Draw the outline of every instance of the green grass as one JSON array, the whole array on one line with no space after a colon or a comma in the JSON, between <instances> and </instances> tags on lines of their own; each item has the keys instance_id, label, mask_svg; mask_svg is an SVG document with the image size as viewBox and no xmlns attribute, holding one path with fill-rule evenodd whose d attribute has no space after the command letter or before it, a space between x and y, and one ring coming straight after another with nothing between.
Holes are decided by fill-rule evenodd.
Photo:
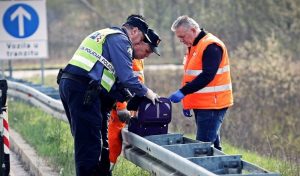
<instances>
[{"instance_id":1,"label":"green grass","mask_svg":"<svg viewBox=\"0 0 300 176\"><path fill-rule=\"evenodd\" d=\"M60 172L62 176L68 176L75 175L74 162L73 139L70 133L69 125L62 121L56 119L45 113L41 110L37 108L20 101L12 101L10 100L8 105L9 109L9 122L11 127L21 134L28 143L35 148L39 156L44 157L56 170ZM224 152L228 154L242 154L244 160L248 161L273 172L278 172L285 176L299 176L299 166L288 162L259 155L254 152L249 151L237 148L228 144L225 141L223 144ZM136 166L122 157L120 157L114 170L113 174L117 176L146 176L150 175L149 173ZM194 135L184 135L189 137L194 138Z\"/></svg>"},{"instance_id":2,"label":"green grass","mask_svg":"<svg viewBox=\"0 0 300 176\"><path fill-rule=\"evenodd\" d=\"M35 107L33 107L23 102L13 101L9 101L8 105L9 117L9 122L11 127L23 136L24 139L37 151L38 155L43 157L58 171L64 176L75 175L74 171L73 146L73 140L69 129L69 125L62 121L56 119L45 113L41 110Z\"/></svg>"},{"instance_id":3,"label":"green grass","mask_svg":"<svg viewBox=\"0 0 300 176\"><path fill-rule=\"evenodd\" d=\"M242 159L255 164L268 170L268 171L275 172L282 174L282 176L300 176L300 166L296 164L291 162L273 158L268 156L263 156L255 152L237 148L225 142L221 145L223 145L224 152L227 154L240 154L242 155Z\"/></svg>"},{"instance_id":4,"label":"green grass","mask_svg":"<svg viewBox=\"0 0 300 176\"><path fill-rule=\"evenodd\" d=\"M122 157L124 156L120 156L118 159L117 163L113 171L113 175L116 176L150 176L150 173L133 164L129 161L124 158Z\"/></svg>"}]
</instances>

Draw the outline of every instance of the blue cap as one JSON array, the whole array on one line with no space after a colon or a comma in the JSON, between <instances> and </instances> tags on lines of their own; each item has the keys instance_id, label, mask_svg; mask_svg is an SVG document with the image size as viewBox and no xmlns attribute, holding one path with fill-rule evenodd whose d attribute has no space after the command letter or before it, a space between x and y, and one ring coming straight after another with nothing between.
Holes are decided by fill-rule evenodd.
<instances>
[{"instance_id":1,"label":"blue cap","mask_svg":"<svg viewBox=\"0 0 300 176\"><path fill-rule=\"evenodd\" d=\"M146 39L150 41L150 39L147 33L148 33L148 24L141 18L135 16L133 17L128 18L126 22L124 23L127 24L128 24L132 26L136 27L143 33L146 38Z\"/></svg>"},{"instance_id":2,"label":"blue cap","mask_svg":"<svg viewBox=\"0 0 300 176\"><path fill-rule=\"evenodd\" d=\"M148 32L147 34L150 40L145 40L145 42L149 44L151 49L153 49L151 50L159 56L160 56L160 54L158 46L161 41L161 39L160 39L158 34L152 29L150 29L149 27Z\"/></svg>"}]
</instances>

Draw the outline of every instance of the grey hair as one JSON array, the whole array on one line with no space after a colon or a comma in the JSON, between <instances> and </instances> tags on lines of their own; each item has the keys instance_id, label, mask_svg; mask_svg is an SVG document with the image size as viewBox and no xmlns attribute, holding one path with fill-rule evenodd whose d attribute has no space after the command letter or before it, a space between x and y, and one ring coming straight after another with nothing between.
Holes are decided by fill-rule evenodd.
<instances>
[{"instance_id":1,"label":"grey hair","mask_svg":"<svg viewBox=\"0 0 300 176\"><path fill-rule=\"evenodd\" d=\"M197 29L200 29L199 24L193 19L186 15L185 15L178 17L173 23L171 27L171 29L174 33L178 27L183 26L187 28L193 27Z\"/></svg>"}]
</instances>

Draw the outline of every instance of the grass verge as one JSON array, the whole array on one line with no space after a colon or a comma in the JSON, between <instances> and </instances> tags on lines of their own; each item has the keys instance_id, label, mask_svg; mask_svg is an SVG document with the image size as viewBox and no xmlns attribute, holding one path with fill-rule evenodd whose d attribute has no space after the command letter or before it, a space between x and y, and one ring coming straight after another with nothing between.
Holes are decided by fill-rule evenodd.
<instances>
[{"instance_id":1,"label":"grass verge","mask_svg":"<svg viewBox=\"0 0 300 176\"><path fill-rule=\"evenodd\" d=\"M36 151L38 155L46 159L50 163L52 167L59 171L61 176L68 176L75 175L74 169L73 146L73 140L69 128L68 124L62 121L56 119L41 110L37 108L19 101L9 101L8 106L9 116L9 120L10 126L22 136Z\"/></svg>"},{"instance_id":2,"label":"grass verge","mask_svg":"<svg viewBox=\"0 0 300 176\"><path fill-rule=\"evenodd\" d=\"M242 155L242 159L255 164L268 170L268 171L280 173L283 176L300 176L300 166L290 161L286 161L278 159L275 159L271 157L265 156L260 155L255 152L242 149L233 146L228 144L226 141L225 143L223 143L224 152L228 154L240 154Z\"/></svg>"}]
</instances>

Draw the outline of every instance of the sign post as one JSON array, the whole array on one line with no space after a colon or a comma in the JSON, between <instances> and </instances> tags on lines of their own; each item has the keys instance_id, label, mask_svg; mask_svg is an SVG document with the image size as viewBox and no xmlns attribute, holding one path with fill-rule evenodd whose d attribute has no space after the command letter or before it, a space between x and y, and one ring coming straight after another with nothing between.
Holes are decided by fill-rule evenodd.
<instances>
[{"instance_id":1,"label":"sign post","mask_svg":"<svg viewBox=\"0 0 300 176\"><path fill-rule=\"evenodd\" d=\"M48 58L48 44L47 29L46 6L46 0L36 0L34 1L0 1L0 17L1 21L0 26L0 60L32 59L43 59Z\"/></svg>"}]
</instances>

